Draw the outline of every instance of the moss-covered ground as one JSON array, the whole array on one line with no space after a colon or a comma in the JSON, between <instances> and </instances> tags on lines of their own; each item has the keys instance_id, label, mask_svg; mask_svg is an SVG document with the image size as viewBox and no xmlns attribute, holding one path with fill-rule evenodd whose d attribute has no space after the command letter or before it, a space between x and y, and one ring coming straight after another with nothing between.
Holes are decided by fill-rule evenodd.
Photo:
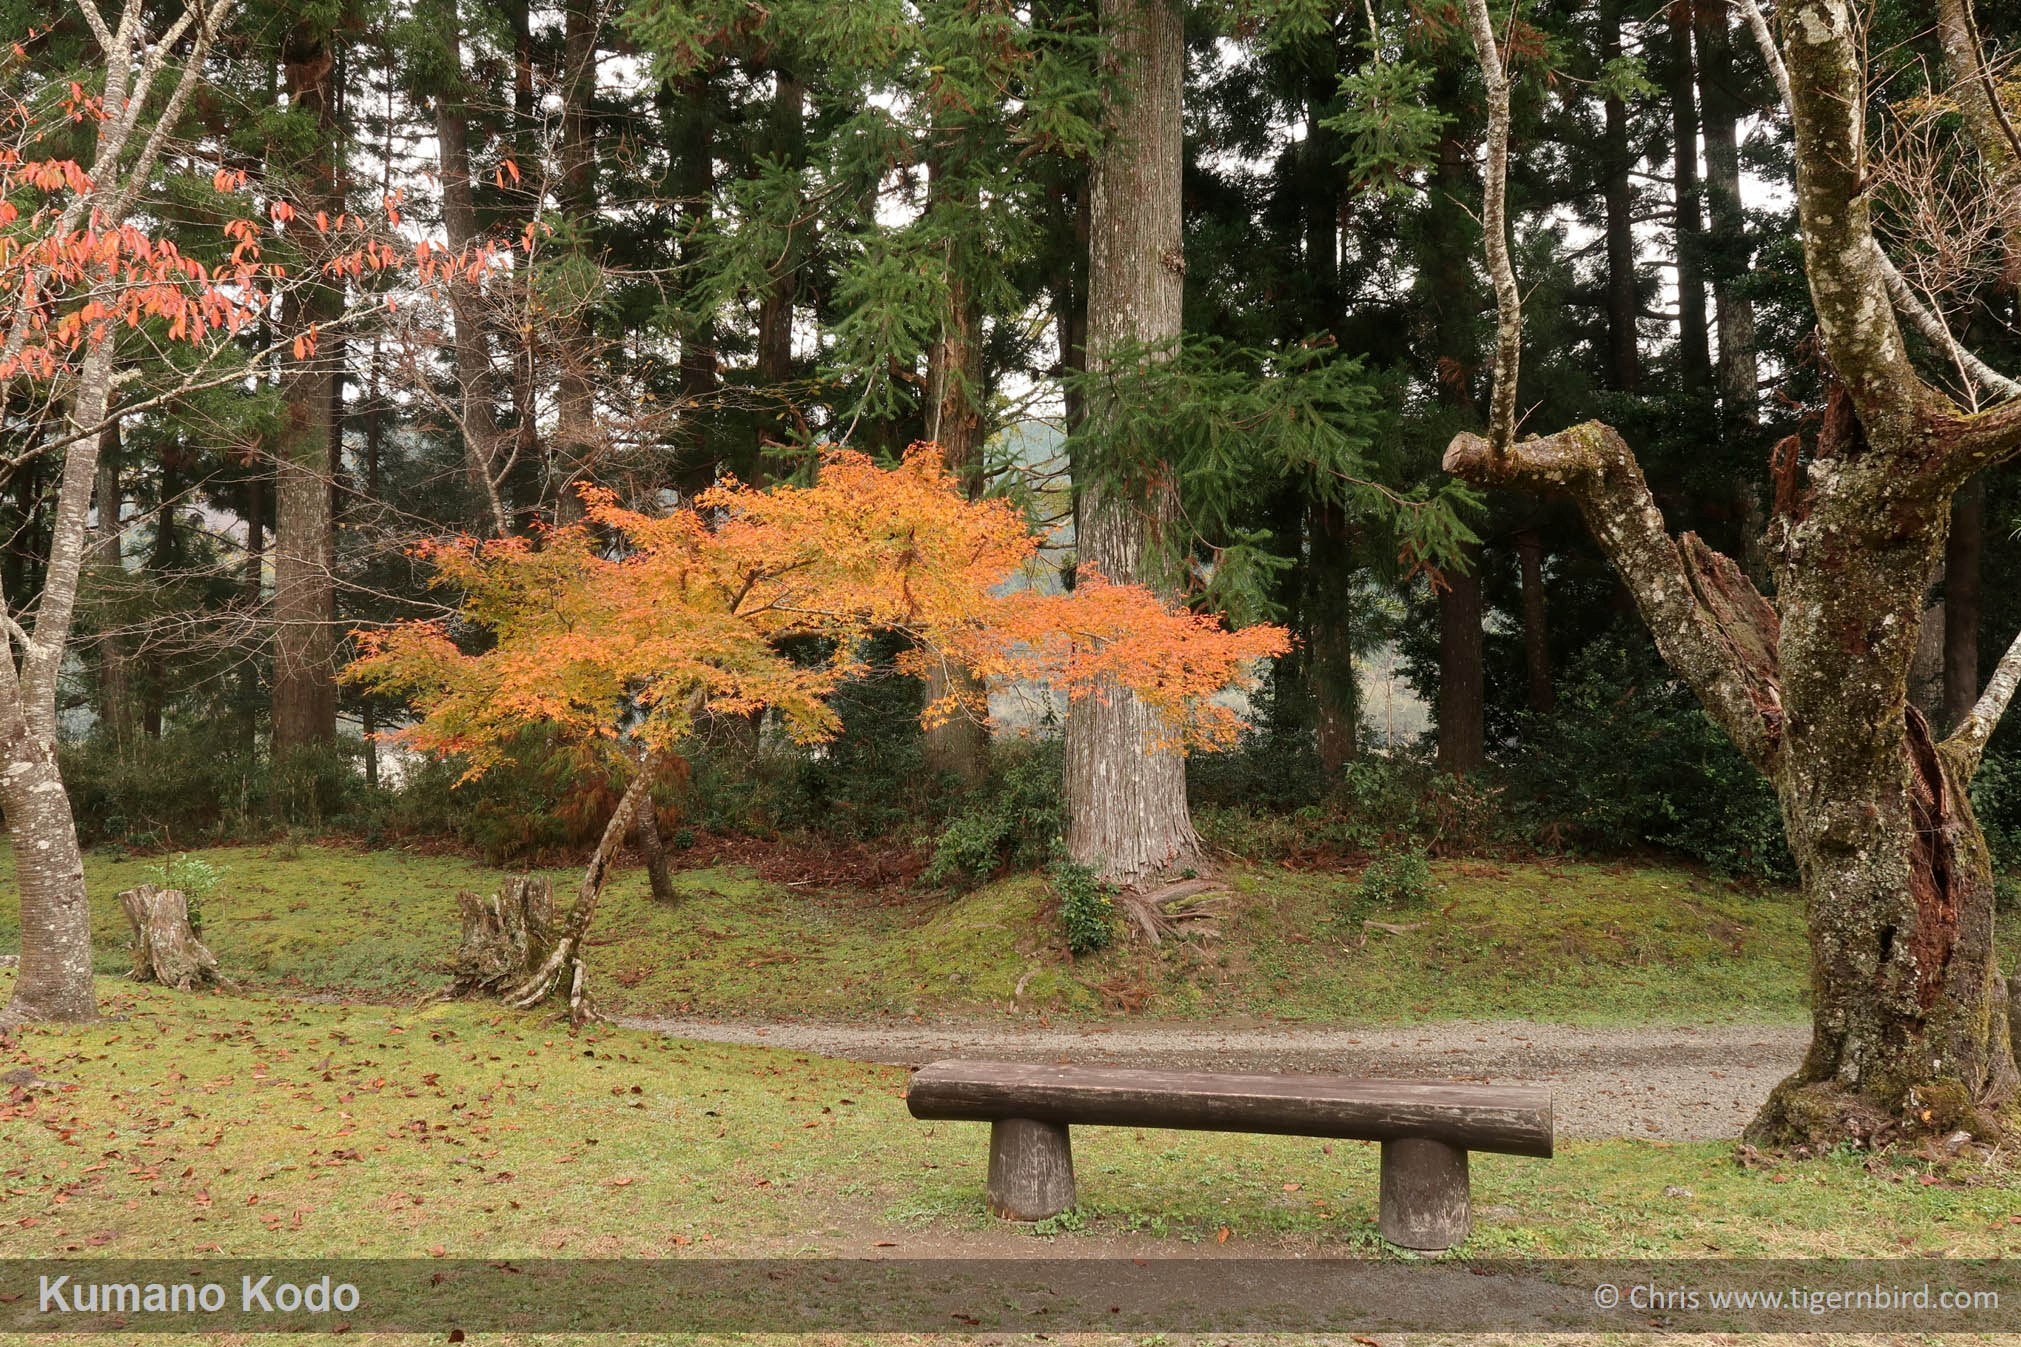
<instances>
[{"instance_id":1,"label":"moss-covered ground","mask_svg":"<svg viewBox=\"0 0 2021 1347\"><path fill-rule=\"evenodd\" d=\"M1053 926L1045 882L1032 876L1006 878L965 895L888 888L871 893L765 878L745 863L680 870L676 904L654 905L638 870L621 870L608 890L591 936L591 963L602 1005L619 1012L846 1018L891 1014L1034 1014L1364 1023L1461 1017L1522 1017L1582 1023L1772 1021L1803 1017L1804 947L1800 901L1789 891L1731 885L1678 867L1458 860L1435 865L1437 890L1422 904L1394 911L1359 906L1354 874L1231 864L1219 936L1149 946L1127 941L1090 958L1070 959ZM503 873L466 858L335 844L226 847L191 853L225 871L222 887L204 902L205 938L243 985L391 1000L433 989L456 939L455 891L495 889ZM91 855L87 863L100 971L123 971L126 934L115 893L153 876L162 860ZM11 865L0 855L0 953L16 946ZM573 893L573 873L554 871L559 893Z\"/></svg>"},{"instance_id":2,"label":"moss-covered ground","mask_svg":"<svg viewBox=\"0 0 2021 1347\"><path fill-rule=\"evenodd\" d=\"M669 1256L681 1250L752 1255L982 1248L1129 1235L1171 1244L1238 1239L1291 1250L1377 1253L1375 1147L1306 1139L1094 1128L1075 1140L1082 1206L1072 1218L1007 1236L982 1208L986 1130L981 1125L916 1123L902 1108L903 1071L774 1050L699 1044L610 1027L573 1036L546 1017L505 1015L465 1003L414 1008L310 1004L257 996L171 993L108 980L101 989L112 1018L91 1027L25 1030L0 1061L58 1084L0 1088L0 1242L9 1257L259 1255ZM1729 1144L1569 1143L1554 1161L1475 1156L1476 1231L1462 1253L1651 1256L2010 1254L2021 1248L2021 1185L2001 1162L1851 1156L1744 1167Z\"/></svg>"}]
</instances>

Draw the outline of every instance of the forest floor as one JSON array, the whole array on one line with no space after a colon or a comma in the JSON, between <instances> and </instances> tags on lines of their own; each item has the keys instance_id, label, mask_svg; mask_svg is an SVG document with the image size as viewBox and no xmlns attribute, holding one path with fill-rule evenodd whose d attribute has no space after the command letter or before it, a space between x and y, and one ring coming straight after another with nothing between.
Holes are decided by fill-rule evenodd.
<instances>
[{"instance_id":1,"label":"forest floor","mask_svg":"<svg viewBox=\"0 0 2021 1347\"><path fill-rule=\"evenodd\" d=\"M1411 912L1362 912L1343 901L1353 875L1238 865L1220 936L1070 961L1051 936L1043 884L1021 877L960 897L875 885L803 884L755 859L710 858L680 875L681 902L653 906L636 871L620 875L592 938L594 978L606 1004L629 1021L571 1033L552 1016L427 1001L454 940L453 892L496 885L501 873L457 857L307 845L206 850L227 876L205 907L206 935L243 991L181 995L103 977L104 1022L0 1038L0 1257L213 1257L1172 1256L1403 1257L1375 1235L1376 1148L1310 1139L1091 1127L1075 1138L1080 1206L1029 1228L993 1222L983 1205L986 1128L915 1122L903 1111L903 1067L822 1054L910 1061L952 1050L1543 1080L1559 1095L1563 1137L1556 1160L1474 1157L1476 1230L1449 1258L2009 1257L2021 1248L2021 1190L2010 1154L1979 1147L1793 1160L1736 1150L1732 1132L1800 1045L1802 939L1795 899L1671 869L1546 863L1442 863L1439 894ZM102 972L124 971L116 889L144 880L159 859L92 857L89 870ZM944 1341L932 1333L829 1343ZM1364 1334L1299 1340L1391 1344Z\"/></svg>"},{"instance_id":2,"label":"forest floor","mask_svg":"<svg viewBox=\"0 0 2021 1347\"><path fill-rule=\"evenodd\" d=\"M1546 860L1437 862L1435 894L1417 906L1385 911L1358 902L1355 872L1229 861L1216 933L1149 946L1131 940L1077 961L1061 945L1043 880L1018 875L964 894L930 891L870 864L811 865L804 854L756 844L698 849L676 876L677 902L653 904L637 869L623 869L609 887L589 940L594 990L605 1009L626 1015L836 1021L932 1018L1371 1026L1462 1019L1543 1021L1594 1026L1795 1024L1804 1018L1805 951L1800 900L1787 890L1732 884L1679 867ZM205 936L233 978L251 986L385 1001L431 992L456 941L455 891L493 891L506 872L460 856L328 843L213 848L190 853L225 871L221 887L204 901ZM126 935L115 894L155 876L163 857L87 857L99 971L124 971ZM0 854L0 953L15 948L11 864ZM552 871L561 897L573 892L573 871Z\"/></svg>"},{"instance_id":3,"label":"forest floor","mask_svg":"<svg viewBox=\"0 0 2021 1347\"><path fill-rule=\"evenodd\" d=\"M99 989L110 1018L92 1026L24 1029L0 1053L0 1241L9 1256L603 1256L1012 1253L1181 1251L1193 1245L1356 1256L1385 1253L1375 1231L1376 1147L1303 1138L1090 1127L1075 1139L1081 1203L1071 1217L1022 1228L991 1221L982 1204L986 1128L914 1121L903 1110L904 1069L778 1049L697 1042L609 1025L572 1035L548 1015L508 1015L471 1003L400 1007L324 1004L261 995L177 994L106 978ZM1567 1140L1551 1162L1487 1154L1473 1158L1477 1229L1460 1251L1467 1256L1855 1256L2012 1254L2021 1244L2021 1191L2008 1158L1976 1148L1797 1161L1737 1154L1731 1142Z\"/></svg>"}]
</instances>

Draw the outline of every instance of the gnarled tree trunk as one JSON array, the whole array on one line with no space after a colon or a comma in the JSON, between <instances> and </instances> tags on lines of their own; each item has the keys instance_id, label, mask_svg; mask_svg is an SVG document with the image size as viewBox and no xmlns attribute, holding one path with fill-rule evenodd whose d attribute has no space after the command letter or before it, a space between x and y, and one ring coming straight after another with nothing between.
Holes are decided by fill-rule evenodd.
<instances>
[{"instance_id":1,"label":"gnarled tree trunk","mask_svg":"<svg viewBox=\"0 0 2021 1347\"><path fill-rule=\"evenodd\" d=\"M1525 442L1460 434L1447 450L1446 468L1474 482L1567 493L1620 573L1670 667L1694 689L1709 714L1775 786L1807 902L1814 1036L1803 1066L1776 1089L1748 1131L1755 1142L1813 1147L1925 1129L1999 1133L1998 1113L2017 1093L2008 990L1995 963L1991 862L1966 791L1986 743L2021 679L2019 638L1962 724L1941 742L1907 696L1926 583L1946 541L1952 496L1983 468L2021 452L2021 398L1970 416L1916 375L1896 320L1889 269L1870 229L1861 30L1846 0L1799 0L1784 10L1785 48L1765 52L1788 98L1795 134L1798 209L1822 350L1836 379L1808 464L1794 438L1777 448L1771 545L1777 602L1766 601L1735 563L1690 534L1671 537L1632 453L1612 429L1595 422ZM1507 136L1507 85L1485 0L1467 0L1498 131ZM1505 300L1498 310L1503 334L1521 330L1520 308Z\"/></svg>"}]
</instances>

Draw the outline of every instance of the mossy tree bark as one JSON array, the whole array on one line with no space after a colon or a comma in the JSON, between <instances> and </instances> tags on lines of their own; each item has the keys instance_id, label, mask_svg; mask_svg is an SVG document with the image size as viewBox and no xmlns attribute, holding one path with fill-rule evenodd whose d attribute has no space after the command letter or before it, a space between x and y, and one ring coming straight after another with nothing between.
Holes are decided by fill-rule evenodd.
<instances>
[{"instance_id":1,"label":"mossy tree bark","mask_svg":"<svg viewBox=\"0 0 2021 1347\"><path fill-rule=\"evenodd\" d=\"M1929 1128L1997 1130L1996 1111L2016 1097L2017 1076L2003 980L1994 960L1992 866L1966 791L1987 739L2021 679L2020 640L1951 738L1939 740L1906 695L1927 578L1945 543L1952 496L1981 468L2021 452L2021 400L1968 416L1916 375L1898 328L1865 199L1864 78L1857 27L1845 0L1803 0L1783 17L1807 271L1824 350L1836 379L1823 425L1806 464L1792 441L1779 448L1770 548L1777 602L1767 602L1736 564L1691 534L1671 537L1628 445L1597 422L1514 444L1458 435L1446 454L1447 469L1478 483L1568 494L1623 577L1666 660L1750 760L1774 781L1807 903L1813 997L1813 1041L1802 1067L1775 1090L1748 1132L1757 1143L1817 1146ZM1493 47L1483 0L1470 0L1478 46Z\"/></svg>"}]
</instances>

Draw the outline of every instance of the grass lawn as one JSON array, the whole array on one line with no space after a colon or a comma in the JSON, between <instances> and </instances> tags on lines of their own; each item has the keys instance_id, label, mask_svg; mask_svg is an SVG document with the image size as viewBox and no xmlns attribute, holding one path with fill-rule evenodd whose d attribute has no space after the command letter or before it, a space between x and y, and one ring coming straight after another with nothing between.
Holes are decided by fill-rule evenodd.
<instances>
[{"instance_id":1,"label":"grass lawn","mask_svg":"<svg viewBox=\"0 0 2021 1347\"><path fill-rule=\"evenodd\" d=\"M992 1222L982 1207L986 1129L978 1124L920 1124L902 1110L904 1072L775 1050L705 1045L613 1028L572 1036L546 1016L507 1016L472 1004L407 1008L305 1004L253 996L179 995L108 981L100 990L117 1019L85 1028L24 1031L0 1067L28 1067L62 1086L0 1093L0 1244L9 1256L639 1256L979 1251L1044 1253L1048 1243L1117 1238L1170 1252L1224 1238L1281 1250L1377 1254L1375 1147L1307 1139L1089 1127L1075 1139L1083 1207L1032 1232ZM1567 1145L1555 1161L1475 1156L1477 1230L1460 1254L1665 1256L1999 1254L2021 1249L2021 1186L2005 1166L1907 1156L1737 1165L1731 1145L1619 1141Z\"/></svg>"},{"instance_id":2,"label":"grass lawn","mask_svg":"<svg viewBox=\"0 0 2021 1347\"><path fill-rule=\"evenodd\" d=\"M1044 882L1017 876L962 896L887 890L875 895L770 881L741 863L681 870L676 905L653 905L638 870L617 874L593 929L591 961L601 1004L618 1012L846 1018L881 1014L1036 1013L1091 1018L1128 1014L1175 1019L1269 1018L1343 1023L1505 1017L1591 1023L1777 1021L1803 1017L1804 956L1800 904L1790 892L1732 886L1677 867L1461 861L1436 866L1440 891L1422 908L1335 915L1354 893L1354 875L1237 865L1226 873L1233 893L1220 939L1120 945L1092 959L1069 959L1048 917ZM223 890L206 901L206 937L232 976L250 985L392 1000L435 987L456 937L453 895L460 887L492 891L503 874L465 858L328 844L216 848L193 853L227 870ZM92 855L86 861L101 972L124 971L126 930L115 893L151 877L160 859ZM0 952L17 945L11 861L0 855ZM572 893L573 873L554 872L560 890Z\"/></svg>"}]
</instances>

